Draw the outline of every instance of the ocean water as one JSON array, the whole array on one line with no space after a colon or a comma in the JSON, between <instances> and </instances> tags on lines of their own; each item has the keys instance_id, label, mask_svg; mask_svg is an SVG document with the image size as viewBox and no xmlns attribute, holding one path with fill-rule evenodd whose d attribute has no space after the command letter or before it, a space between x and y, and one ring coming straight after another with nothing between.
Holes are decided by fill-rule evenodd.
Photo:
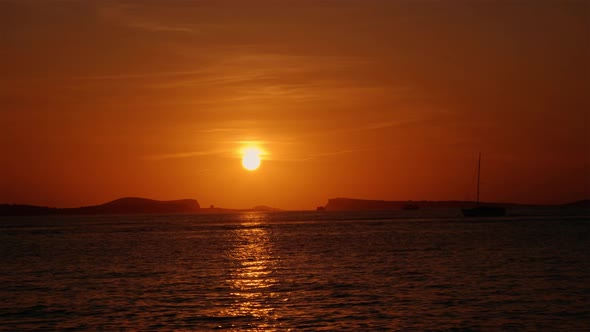
<instances>
[{"instance_id":1,"label":"ocean water","mask_svg":"<svg viewBox=\"0 0 590 332\"><path fill-rule=\"evenodd\" d=\"M456 212L401 211L389 213L347 213L323 212L255 213L224 215L80 216L26 217L0 217L0 329L8 331L40 330L151 330L320 331L324 330L355 331L380 330L405 331L590 331L590 217L570 215L517 216L476 220L456 217Z\"/></svg>"}]
</instances>

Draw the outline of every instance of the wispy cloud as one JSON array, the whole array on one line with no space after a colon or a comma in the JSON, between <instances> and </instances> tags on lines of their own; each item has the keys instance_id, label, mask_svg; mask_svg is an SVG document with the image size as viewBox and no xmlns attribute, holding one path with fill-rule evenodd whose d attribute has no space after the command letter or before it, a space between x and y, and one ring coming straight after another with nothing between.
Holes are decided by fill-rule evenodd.
<instances>
[{"instance_id":1,"label":"wispy cloud","mask_svg":"<svg viewBox=\"0 0 590 332\"><path fill-rule=\"evenodd\" d=\"M348 154L361 152L364 151L372 150L374 148L358 148L356 149L345 149L333 151L328 151L316 153L308 155L303 159L299 159L299 160L304 161L310 161L324 159L324 158L336 156Z\"/></svg>"},{"instance_id":2,"label":"wispy cloud","mask_svg":"<svg viewBox=\"0 0 590 332\"><path fill-rule=\"evenodd\" d=\"M417 119L399 120L393 120L381 122L372 122L355 126L348 126L343 128L339 128L326 130L318 130L310 132L307 134L300 137L302 139L318 136L326 136L335 135L350 134L358 132L362 132L378 130L390 128L399 127L412 124L416 124L422 122L422 120L415 118Z\"/></svg>"},{"instance_id":3,"label":"wispy cloud","mask_svg":"<svg viewBox=\"0 0 590 332\"><path fill-rule=\"evenodd\" d=\"M226 150L205 150L203 151L193 151L173 153L144 156L143 159L150 160L178 159L185 158L205 156L220 155L226 154L229 152Z\"/></svg>"},{"instance_id":4,"label":"wispy cloud","mask_svg":"<svg viewBox=\"0 0 590 332\"><path fill-rule=\"evenodd\" d=\"M162 32L179 33L198 34L203 31L203 25L191 23L181 23L174 21L165 19L154 15L150 16L146 12L141 10L144 8L132 3L125 3L101 2L97 7L97 12L99 16L107 20L115 23L133 28L150 32Z\"/></svg>"},{"instance_id":5,"label":"wispy cloud","mask_svg":"<svg viewBox=\"0 0 590 332\"><path fill-rule=\"evenodd\" d=\"M80 80L110 80L133 79L140 79L163 78L174 78L186 76L199 75L206 73L206 71L202 70L187 70L183 71L173 71L163 72L141 73L142 74L135 73L104 75L82 76L75 76L71 79Z\"/></svg>"}]
</instances>

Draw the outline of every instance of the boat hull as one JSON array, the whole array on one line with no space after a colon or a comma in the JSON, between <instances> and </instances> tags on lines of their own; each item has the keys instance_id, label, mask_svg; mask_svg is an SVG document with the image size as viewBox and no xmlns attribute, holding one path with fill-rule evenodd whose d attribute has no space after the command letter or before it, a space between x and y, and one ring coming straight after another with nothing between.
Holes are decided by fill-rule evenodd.
<instances>
[{"instance_id":1,"label":"boat hull","mask_svg":"<svg viewBox=\"0 0 590 332\"><path fill-rule=\"evenodd\" d=\"M506 214L505 208L501 207L489 206L477 206L479 207L462 209L463 215L466 217L496 217L505 216Z\"/></svg>"}]
</instances>

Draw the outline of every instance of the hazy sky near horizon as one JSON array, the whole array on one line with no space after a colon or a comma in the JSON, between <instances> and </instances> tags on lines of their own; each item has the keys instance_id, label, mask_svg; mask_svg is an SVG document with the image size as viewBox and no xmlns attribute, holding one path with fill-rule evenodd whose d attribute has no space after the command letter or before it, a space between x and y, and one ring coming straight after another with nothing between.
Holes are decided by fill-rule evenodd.
<instances>
[{"instance_id":1,"label":"hazy sky near horizon","mask_svg":"<svg viewBox=\"0 0 590 332\"><path fill-rule=\"evenodd\" d=\"M94 204L125 196L138 196L159 199L197 198L202 206L247 207L264 204L288 209L313 208L334 197L404 200L474 199L477 153L482 152L482 201L558 203L590 197L590 136L589 131L590 51L590 3L586 1L330 1L62 1L0 0L0 197L0 203L23 203L65 207ZM254 144L265 151L261 168L251 173L241 168L239 149Z\"/></svg>"}]
</instances>

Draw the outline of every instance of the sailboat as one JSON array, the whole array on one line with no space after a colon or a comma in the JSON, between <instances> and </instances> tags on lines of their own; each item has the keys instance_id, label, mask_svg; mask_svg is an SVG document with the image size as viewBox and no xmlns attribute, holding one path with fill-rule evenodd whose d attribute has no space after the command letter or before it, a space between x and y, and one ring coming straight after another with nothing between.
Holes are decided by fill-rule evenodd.
<instances>
[{"instance_id":1,"label":"sailboat","mask_svg":"<svg viewBox=\"0 0 590 332\"><path fill-rule=\"evenodd\" d=\"M478 163L477 188L476 207L472 208L466 208L462 209L463 215L466 217L495 217L504 216L506 213L505 208L496 206L480 205L479 197L480 193L480 182L481 160L481 153L479 154Z\"/></svg>"}]
</instances>

